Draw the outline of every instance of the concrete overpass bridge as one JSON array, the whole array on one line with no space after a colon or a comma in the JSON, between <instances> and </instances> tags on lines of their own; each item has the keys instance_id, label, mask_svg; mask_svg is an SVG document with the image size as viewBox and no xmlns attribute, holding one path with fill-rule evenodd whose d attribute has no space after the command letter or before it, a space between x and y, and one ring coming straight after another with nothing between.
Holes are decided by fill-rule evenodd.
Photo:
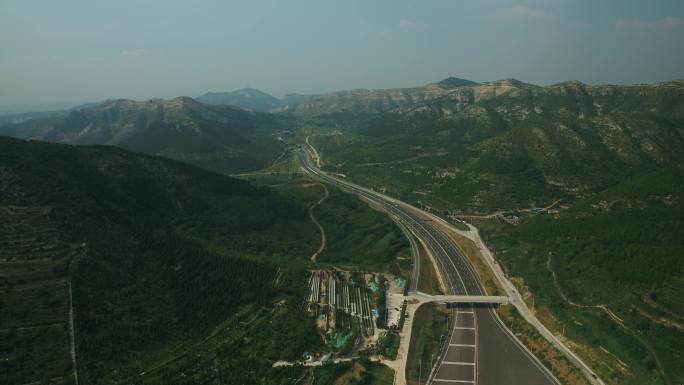
<instances>
[{"instance_id":1,"label":"concrete overpass bridge","mask_svg":"<svg viewBox=\"0 0 684 385\"><path fill-rule=\"evenodd\" d=\"M509 303L509 298L506 296L495 296L473 295L432 295L418 291L408 293L407 299L414 299L424 303L432 302L444 304L454 303L463 304L495 304L497 305Z\"/></svg>"}]
</instances>

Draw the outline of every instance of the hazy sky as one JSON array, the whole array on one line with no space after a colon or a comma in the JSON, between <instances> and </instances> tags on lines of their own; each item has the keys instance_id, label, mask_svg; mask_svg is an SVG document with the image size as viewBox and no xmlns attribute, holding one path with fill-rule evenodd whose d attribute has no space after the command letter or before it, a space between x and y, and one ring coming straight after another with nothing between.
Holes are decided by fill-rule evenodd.
<instances>
[{"instance_id":1,"label":"hazy sky","mask_svg":"<svg viewBox=\"0 0 684 385\"><path fill-rule=\"evenodd\" d=\"M255 87L279 96L285 93L317 93L339 89L413 86L433 82L450 75L480 81L512 78L543 85L573 79L589 83L639 83L684 78L684 0L541 0L519 1L483 0L357 0L190 1L0 0L0 107L23 105L56 105L123 97L139 99L183 95L196 96L207 91Z\"/></svg>"}]
</instances>

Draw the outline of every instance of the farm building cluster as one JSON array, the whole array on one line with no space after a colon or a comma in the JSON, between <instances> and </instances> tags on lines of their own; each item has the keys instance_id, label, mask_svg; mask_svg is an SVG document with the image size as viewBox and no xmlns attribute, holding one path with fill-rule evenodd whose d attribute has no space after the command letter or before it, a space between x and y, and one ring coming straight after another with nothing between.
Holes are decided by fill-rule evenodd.
<instances>
[{"instance_id":1,"label":"farm building cluster","mask_svg":"<svg viewBox=\"0 0 684 385\"><path fill-rule=\"evenodd\" d=\"M406 282L398 278L379 274L333 270L316 270L311 272L308 285L309 289L305 303L306 311L316 318L318 328L325 337L327 345L340 354L355 352L377 341L379 334L377 329L386 329L396 326L399 321Z\"/></svg>"}]
</instances>

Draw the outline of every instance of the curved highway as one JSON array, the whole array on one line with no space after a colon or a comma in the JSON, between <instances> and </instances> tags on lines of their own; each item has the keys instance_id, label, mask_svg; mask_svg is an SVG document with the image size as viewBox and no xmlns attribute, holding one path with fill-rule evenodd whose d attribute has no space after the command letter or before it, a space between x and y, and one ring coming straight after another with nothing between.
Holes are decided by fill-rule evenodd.
<instances>
[{"instance_id":1,"label":"curved highway","mask_svg":"<svg viewBox=\"0 0 684 385\"><path fill-rule=\"evenodd\" d=\"M452 325L441 352L440 357L429 377L429 383L437 385L471 384L490 385L557 385L558 381L552 375L503 325L492 308L485 306L460 306L452 311ZM363 198L382 208L398 220L400 224L421 239L438 262L445 278L450 294L463 295L486 295L484 290L468 260L446 235L416 208L400 201L322 172L312 162L307 152L300 149L297 153L303 169L324 181ZM415 290L416 286L412 285L410 290Z\"/></svg>"}]
</instances>

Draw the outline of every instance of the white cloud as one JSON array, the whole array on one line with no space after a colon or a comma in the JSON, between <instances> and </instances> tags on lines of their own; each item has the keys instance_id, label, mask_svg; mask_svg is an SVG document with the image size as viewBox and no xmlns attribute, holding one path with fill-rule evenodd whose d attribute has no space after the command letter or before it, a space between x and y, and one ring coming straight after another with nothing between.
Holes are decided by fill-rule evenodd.
<instances>
[{"instance_id":1,"label":"white cloud","mask_svg":"<svg viewBox=\"0 0 684 385\"><path fill-rule=\"evenodd\" d=\"M413 28L417 26L417 23L413 22L414 21L403 19L401 19L398 24L399 27L402 28Z\"/></svg>"},{"instance_id":2,"label":"white cloud","mask_svg":"<svg viewBox=\"0 0 684 385\"><path fill-rule=\"evenodd\" d=\"M141 48L136 48L138 49L132 49L124 50L121 52L121 56L128 57L139 57L144 56L149 52L145 49Z\"/></svg>"},{"instance_id":3,"label":"white cloud","mask_svg":"<svg viewBox=\"0 0 684 385\"><path fill-rule=\"evenodd\" d=\"M546 16L546 12L540 8L536 8L518 4L516 4L509 8L498 11L497 14L498 17L504 19L537 19L542 18Z\"/></svg>"},{"instance_id":4,"label":"white cloud","mask_svg":"<svg viewBox=\"0 0 684 385\"><path fill-rule=\"evenodd\" d=\"M655 20L627 19L618 19L615 23L615 28L619 30L640 30L642 31L660 29L666 29L684 26L684 19L677 17L666 17L661 19Z\"/></svg>"}]
</instances>

